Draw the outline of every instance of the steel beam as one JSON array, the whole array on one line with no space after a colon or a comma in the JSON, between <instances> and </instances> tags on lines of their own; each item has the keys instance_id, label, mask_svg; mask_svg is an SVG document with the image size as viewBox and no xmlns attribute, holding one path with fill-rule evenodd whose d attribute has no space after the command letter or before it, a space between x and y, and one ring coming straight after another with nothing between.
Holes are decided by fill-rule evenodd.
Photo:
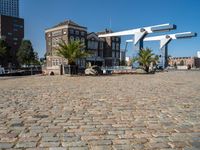
<instances>
[{"instance_id":1,"label":"steel beam","mask_svg":"<svg viewBox=\"0 0 200 150\"><path fill-rule=\"evenodd\" d=\"M168 64L168 45L172 39L173 40L186 38L190 38L198 36L197 35L197 33L191 32L182 32L184 33L180 33L165 35L150 37L143 38L145 39L142 41L160 41L160 48L163 53L163 67L166 68ZM133 40L127 40L126 43L133 42L135 41Z\"/></svg>"}]
</instances>

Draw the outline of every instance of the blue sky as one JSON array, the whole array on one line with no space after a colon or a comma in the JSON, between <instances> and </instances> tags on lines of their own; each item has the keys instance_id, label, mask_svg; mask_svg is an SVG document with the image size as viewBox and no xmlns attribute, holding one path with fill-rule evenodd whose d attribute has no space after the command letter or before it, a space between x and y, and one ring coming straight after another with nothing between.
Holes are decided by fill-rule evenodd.
<instances>
[{"instance_id":1,"label":"blue sky","mask_svg":"<svg viewBox=\"0 0 200 150\"><path fill-rule=\"evenodd\" d=\"M93 31L94 32L101 31L111 26L113 31L119 31L129 29L166 23L177 24L177 30L166 33L171 33L190 31L196 32L200 34L200 0L20 0L20 16L25 19L25 38L31 40L35 49L41 58L46 51L45 42L44 30L67 19L71 19L81 25L88 27L89 32ZM173 56L195 56L197 51L200 50L200 37L190 39L174 40L169 45L169 54ZM144 47L148 47L153 49L155 53L159 54L159 42L149 42L144 44ZM123 50L125 46L125 40L132 37L123 37L121 47ZM128 55L132 55L133 51L133 47L129 44L128 49ZM159 33L160 35L165 33Z\"/></svg>"}]
</instances>

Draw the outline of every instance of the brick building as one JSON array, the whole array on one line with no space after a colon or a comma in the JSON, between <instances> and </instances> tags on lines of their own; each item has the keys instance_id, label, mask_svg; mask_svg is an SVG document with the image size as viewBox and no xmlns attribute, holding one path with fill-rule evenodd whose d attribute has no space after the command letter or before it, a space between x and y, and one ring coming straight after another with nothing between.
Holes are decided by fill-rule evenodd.
<instances>
[{"instance_id":1,"label":"brick building","mask_svg":"<svg viewBox=\"0 0 200 150\"><path fill-rule=\"evenodd\" d=\"M12 66L16 66L17 64L17 60L16 55L17 51L19 48L21 44L21 42L24 37L24 20L21 18L14 17L8 16L0 15L0 38L4 39L8 44L9 47L11 48L8 60L7 59L3 66L7 66L9 62L10 64L11 62Z\"/></svg>"},{"instance_id":2,"label":"brick building","mask_svg":"<svg viewBox=\"0 0 200 150\"><path fill-rule=\"evenodd\" d=\"M92 55L85 59L81 59L77 60L77 65L78 63L79 68L84 68L86 67L86 63L91 63L91 65L106 66L108 66L119 65L120 55L120 45L121 41L120 37L116 37L100 38L98 36L99 34L103 34L111 32L112 31L106 30L102 32L94 33L95 32L88 33L86 27L78 25L78 24L70 20L69 20L62 22L55 26L51 28L45 30L46 45L47 51L46 49L47 55L47 68L48 72L50 71L54 71L54 73L59 74L59 69L61 64L68 64L67 60L58 56L57 57L57 52L56 48L58 47L58 43L62 40L68 43L71 41L78 40L84 43L85 43L86 49L88 51L92 52Z\"/></svg>"},{"instance_id":3,"label":"brick building","mask_svg":"<svg viewBox=\"0 0 200 150\"><path fill-rule=\"evenodd\" d=\"M172 66L189 66L193 68L193 67L198 68L200 68L200 58L194 57L173 57L169 59L169 65Z\"/></svg>"}]
</instances>

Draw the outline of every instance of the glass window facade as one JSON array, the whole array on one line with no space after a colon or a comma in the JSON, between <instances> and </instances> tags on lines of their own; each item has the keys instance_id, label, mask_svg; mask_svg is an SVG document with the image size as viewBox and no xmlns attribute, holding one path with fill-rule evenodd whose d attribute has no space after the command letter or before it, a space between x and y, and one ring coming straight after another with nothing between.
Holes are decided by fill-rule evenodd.
<instances>
[{"instance_id":1,"label":"glass window facade","mask_svg":"<svg viewBox=\"0 0 200 150\"><path fill-rule=\"evenodd\" d=\"M19 0L0 0L0 14L2 15L15 17L19 17Z\"/></svg>"}]
</instances>

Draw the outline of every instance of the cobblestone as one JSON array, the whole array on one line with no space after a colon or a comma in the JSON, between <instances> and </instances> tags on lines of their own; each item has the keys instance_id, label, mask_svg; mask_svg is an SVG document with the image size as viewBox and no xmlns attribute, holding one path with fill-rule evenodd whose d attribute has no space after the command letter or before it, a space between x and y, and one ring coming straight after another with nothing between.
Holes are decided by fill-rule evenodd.
<instances>
[{"instance_id":1,"label":"cobblestone","mask_svg":"<svg viewBox=\"0 0 200 150\"><path fill-rule=\"evenodd\" d=\"M12 150L16 149L37 150L86 150L90 149L99 150L134 150L152 150L156 149L163 150L179 149L190 150L195 150L200 149L200 105L199 101L200 93L200 71L179 71L173 72L156 73L155 75L122 75L90 77L45 76L15 77L8 78L0 77L0 149Z\"/></svg>"}]
</instances>

